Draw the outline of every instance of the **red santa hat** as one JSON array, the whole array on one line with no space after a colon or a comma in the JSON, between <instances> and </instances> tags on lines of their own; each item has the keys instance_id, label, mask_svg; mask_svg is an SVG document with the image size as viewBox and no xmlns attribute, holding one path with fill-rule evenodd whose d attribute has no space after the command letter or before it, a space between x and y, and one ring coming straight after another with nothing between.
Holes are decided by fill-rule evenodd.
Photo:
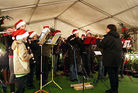
<instances>
[{"instance_id":1,"label":"red santa hat","mask_svg":"<svg viewBox=\"0 0 138 93\"><path fill-rule=\"evenodd\" d=\"M31 38L36 35L38 34L34 31L30 31L32 32L29 32L29 37Z\"/></svg>"},{"instance_id":2,"label":"red santa hat","mask_svg":"<svg viewBox=\"0 0 138 93\"><path fill-rule=\"evenodd\" d=\"M56 34L61 34L61 31L60 30L56 30Z\"/></svg>"},{"instance_id":3,"label":"red santa hat","mask_svg":"<svg viewBox=\"0 0 138 93\"><path fill-rule=\"evenodd\" d=\"M85 34L82 34L81 37L85 37Z\"/></svg>"},{"instance_id":4,"label":"red santa hat","mask_svg":"<svg viewBox=\"0 0 138 93\"><path fill-rule=\"evenodd\" d=\"M88 30L85 32L86 34L90 33L90 30Z\"/></svg>"},{"instance_id":5,"label":"red santa hat","mask_svg":"<svg viewBox=\"0 0 138 93\"><path fill-rule=\"evenodd\" d=\"M7 31L13 31L15 29L13 27L9 27L8 26Z\"/></svg>"},{"instance_id":6,"label":"red santa hat","mask_svg":"<svg viewBox=\"0 0 138 93\"><path fill-rule=\"evenodd\" d=\"M74 34L79 33L78 29L73 29L72 34Z\"/></svg>"},{"instance_id":7,"label":"red santa hat","mask_svg":"<svg viewBox=\"0 0 138 93\"><path fill-rule=\"evenodd\" d=\"M43 26L43 29L48 28L50 27L48 26Z\"/></svg>"},{"instance_id":8,"label":"red santa hat","mask_svg":"<svg viewBox=\"0 0 138 93\"><path fill-rule=\"evenodd\" d=\"M43 26L43 28L42 32L46 33L47 31L50 32L49 28L51 27L48 26Z\"/></svg>"},{"instance_id":9,"label":"red santa hat","mask_svg":"<svg viewBox=\"0 0 138 93\"><path fill-rule=\"evenodd\" d=\"M7 33L2 34L5 36L6 36L10 35L16 30L12 27L8 27L7 29Z\"/></svg>"},{"instance_id":10,"label":"red santa hat","mask_svg":"<svg viewBox=\"0 0 138 93\"><path fill-rule=\"evenodd\" d=\"M15 25L16 30L17 29L23 25L27 24L21 19L22 20L19 20Z\"/></svg>"},{"instance_id":11,"label":"red santa hat","mask_svg":"<svg viewBox=\"0 0 138 93\"><path fill-rule=\"evenodd\" d=\"M14 39L18 40L21 40L22 39L29 36L29 33L27 32L23 29L19 30L18 30L14 32L13 37L17 37Z\"/></svg>"}]
</instances>

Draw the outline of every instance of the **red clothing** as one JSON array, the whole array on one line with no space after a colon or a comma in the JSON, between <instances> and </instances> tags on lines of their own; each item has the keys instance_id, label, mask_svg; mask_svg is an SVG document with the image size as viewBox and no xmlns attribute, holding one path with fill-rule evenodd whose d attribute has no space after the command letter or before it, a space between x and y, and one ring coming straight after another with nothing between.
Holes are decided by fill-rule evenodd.
<instances>
[{"instance_id":1,"label":"red clothing","mask_svg":"<svg viewBox=\"0 0 138 93\"><path fill-rule=\"evenodd\" d=\"M84 44L93 44L91 45L96 44L96 37L86 37L83 43Z\"/></svg>"}]
</instances>

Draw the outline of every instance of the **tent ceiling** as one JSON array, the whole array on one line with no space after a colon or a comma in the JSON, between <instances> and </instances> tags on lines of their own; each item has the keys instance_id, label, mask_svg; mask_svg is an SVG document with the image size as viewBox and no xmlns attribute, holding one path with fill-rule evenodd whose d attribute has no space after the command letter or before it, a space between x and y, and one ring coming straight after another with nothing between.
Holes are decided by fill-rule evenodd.
<instances>
[{"instance_id":1,"label":"tent ceiling","mask_svg":"<svg viewBox=\"0 0 138 93\"><path fill-rule=\"evenodd\" d=\"M91 4L92 5L108 13L112 15L116 14L122 11L137 5L138 4L138 0L82 0L84 1Z\"/></svg>"},{"instance_id":2,"label":"tent ceiling","mask_svg":"<svg viewBox=\"0 0 138 93\"><path fill-rule=\"evenodd\" d=\"M79 2L76 3L76 4L69 9L63 14L58 18L61 19L79 27L85 26L85 25L100 19L106 17L105 15L87 6ZM79 19L79 23L78 21Z\"/></svg>"},{"instance_id":3,"label":"tent ceiling","mask_svg":"<svg viewBox=\"0 0 138 93\"><path fill-rule=\"evenodd\" d=\"M80 28L81 30L85 30L89 29L92 30L92 33L97 34L104 34L106 25L112 23L116 24L118 27L118 23L124 23L124 24L129 26L130 27L138 27L138 0L0 0L0 3L1 15L8 15L14 18L13 20L5 20L5 26L12 26L20 19L22 19L28 23L28 30L34 30L38 32L39 33L41 33L42 28L44 25L48 25L54 27L56 27L56 29L60 29L63 33L63 37L66 37L70 35L73 28Z\"/></svg>"},{"instance_id":4,"label":"tent ceiling","mask_svg":"<svg viewBox=\"0 0 138 93\"><path fill-rule=\"evenodd\" d=\"M38 7L35 11L31 20L32 21L40 20L44 19L55 18L56 17L65 9L71 4L73 3L67 3L61 4L63 3L59 4L56 4L56 6L54 5L44 6Z\"/></svg>"}]
</instances>

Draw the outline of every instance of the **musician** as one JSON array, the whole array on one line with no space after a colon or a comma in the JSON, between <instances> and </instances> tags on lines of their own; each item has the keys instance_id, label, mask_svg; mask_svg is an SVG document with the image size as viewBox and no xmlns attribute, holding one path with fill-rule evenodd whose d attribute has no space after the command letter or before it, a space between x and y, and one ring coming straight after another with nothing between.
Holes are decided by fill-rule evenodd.
<instances>
[{"instance_id":1,"label":"musician","mask_svg":"<svg viewBox=\"0 0 138 93\"><path fill-rule=\"evenodd\" d=\"M8 84L10 84L10 91L13 92L15 91L14 84L15 86L14 82L14 78L13 67L13 52L11 48L11 45L13 41L12 38L12 33L16 30L12 27L8 27L7 29L3 31L3 36L1 38L2 41L0 42L5 41L3 42L6 48L6 53L3 57L2 56L0 60L2 61L0 62L5 64L6 65L2 65L3 73L4 78L6 86ZM9 72L10 69L10 74Z\"/></svg>"},{"instance_id":2,"label":"musician","mask_svg":"<svg viewBox=\"0 0 138 93\"><path fill-rule=\"evenodd\" d=\"M82 34L81 36L81 40L84 40L85 38L85 34Z\"/></svg>"},{"instance_id":3,"label":"musician","mask_svg":"<svg viewBox=\"0 0 138 93\"><path fill-rule=\"evenodd\" d=\"M105 91L107 93L118 93L118 70L120 66L121 62L121 61L122 45L120 37L118 33L117 34L117 29L115 25L113 24L109 24L108 26L107 24L106 33L108 34L104 35L104 38L97 37L97 40L96 40L98 47L103 49L103 64L109 76L110 84L111 88L110 89Z\"/></svg>"},{"instance_id":4,"label":"musician","mask_svg":"<svg viewBox=\"0 0 138 93\"><path fill-rule=\"evenodd\" d=\"M57 66L59 62L60 54L60 43L59 41L57 45L54 45L53 49L53 53L54 65L54 70L53 68L54 76L58 75L56 74L57 68ZM57 34L61 34L61 31L60 30L56 30L55 35Z\"/></svg>"},{"instance_id":5,"label":"musician","mask_svg":"<svg viewBox=\"0 0 138 93\"><path fill-rule=\"evenodd\" d=\"M15 80L14 76L15 78L14 72L13 59L13 49L12 51L11 46L14 40L12 38L13 33L16 31L15 28L11 27L7 27L9 28L4 32L6 33L3 34L6 39L8 48L8 52L7 50L9 58L9 64L10 76L9 80L10 88L10 92L12 92L10 93L15 92L15 84L14 80L15 82L14 78Z\"/></svg>"},{"instance_id":6,"label":"musician","mask_svg":"<svg viewBox=\"0 0 138 93\"><path fill-rule=\"evenodd\" d=\"M61 74L64 75L69 76L69 70L70 72L69 68L70 66L69 59L68 50L69 52L68 47L67 40L65 38L60 47L62 51L62 55L64 64L64 72Z\"/></svg>"},{"instance_id":7,"label":"musician","mask_svg":"<svg viewBox=\"0 0 138 93\"><path fill-rule=\"evenodd\" d=\"M67 43L69 47L68 46L68 51L70 66L70 80L72 81L76 81L77 79L77 74L78 72L76 70L80 69L78 68L80 64L81 60L80 62L80 53L81 39L79 37L79 30L77 29L73 29L72 34L72 35L67 38ZM75 62L77 65L78 66L75 66Z\"/></svg>"},{"instance_id":8,"label":"musician","mask_svg":"<svg viewBox=\"0 0 138 93\"><path fill-rule=\"evenodd\" d=\"M26 84L27 76L27 75L30 71L29 65L29 61L33 56L33 54L29 54L27 49L25 45L26 41L27 43L27 38L29 35L27 31L26 33L25 27L26 29L26 24L23 20L19 20L15 25L15 27L17 30L15 31L13 36L14 36L16 40L14 40L13 44L12 42L13 56L14 54L13 58L14 68L14 72L16 79L16 83L17 89L16 93L24 93Z\"/></svg>"},{"instance_id":9,"label":"musician","mask_svg":"<svg viewBox=\"0 0 138 93\"><path fill-rule=\"evenodd\" d=\"M28 89L32 89L35 88L33 84L34 80L34 73L36 69L36 63L40 62L40 54L41 56L40 51L40 47L38 43L38 36L36 32L35 31L31 31L30 33L29 31L28 43L27 48L28 46L28 51L29 49L30 53L33 53L34 57L32 60L31 58L29 64L30 62L30 73L28 74L27 81L27 87Z\"/></svg>"},{"instance_id":10,"label":"musician","mask_svg":"<svg viewBox=\"0 0 138 93\"><path fill-rule=\"evenodd\" d=\"M92 69L93 67L93 57L92 50L93 52L92 48L92 44L93 46L95 44L94 40L94 38L96 42L96 38L93 37L90 31L91 30L88 30L84 33L86 33L86 36L82 42L81 52L83 64L83 68L84 67L86 72L85 75L85 77L86 75L88 79L91 71L91 68L93 73L95 71Z\"/></svg>"}]
</instances>

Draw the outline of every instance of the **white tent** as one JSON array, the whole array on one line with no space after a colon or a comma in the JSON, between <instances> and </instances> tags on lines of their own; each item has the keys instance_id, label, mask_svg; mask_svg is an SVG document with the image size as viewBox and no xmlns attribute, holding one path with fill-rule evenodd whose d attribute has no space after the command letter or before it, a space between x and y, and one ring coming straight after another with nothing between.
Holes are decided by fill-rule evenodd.
<instances>
[{"instance_id":1,"label":"white tent","mask_svg":"<svg viewBox=\"0 0 138 93\"><path fill-rule=\"evenodd\" d=\"M8 21L4 23L7 23L3 25L8 26L12 26L20 19L22 19L27 22L28 26L27 27L28 31L32 31L33 30L40 34L42 30L42 27L48 25L55 28L55 29L59 29L62 31L62 35L63 37L67 37L71 34L72 30L72 29L77 28L81 30L82 32L88 29L90 29L93 34L103 34L105 33L105 29L107 24L116 24L119 28L119 23L124 23L127 27L132 28L138 28L138 0L0 0L0 5L1 15L8 15L14 18L13 20L5 20ZM136 35L135 38L137 37Z\"/></svg>"}]
</instances>

